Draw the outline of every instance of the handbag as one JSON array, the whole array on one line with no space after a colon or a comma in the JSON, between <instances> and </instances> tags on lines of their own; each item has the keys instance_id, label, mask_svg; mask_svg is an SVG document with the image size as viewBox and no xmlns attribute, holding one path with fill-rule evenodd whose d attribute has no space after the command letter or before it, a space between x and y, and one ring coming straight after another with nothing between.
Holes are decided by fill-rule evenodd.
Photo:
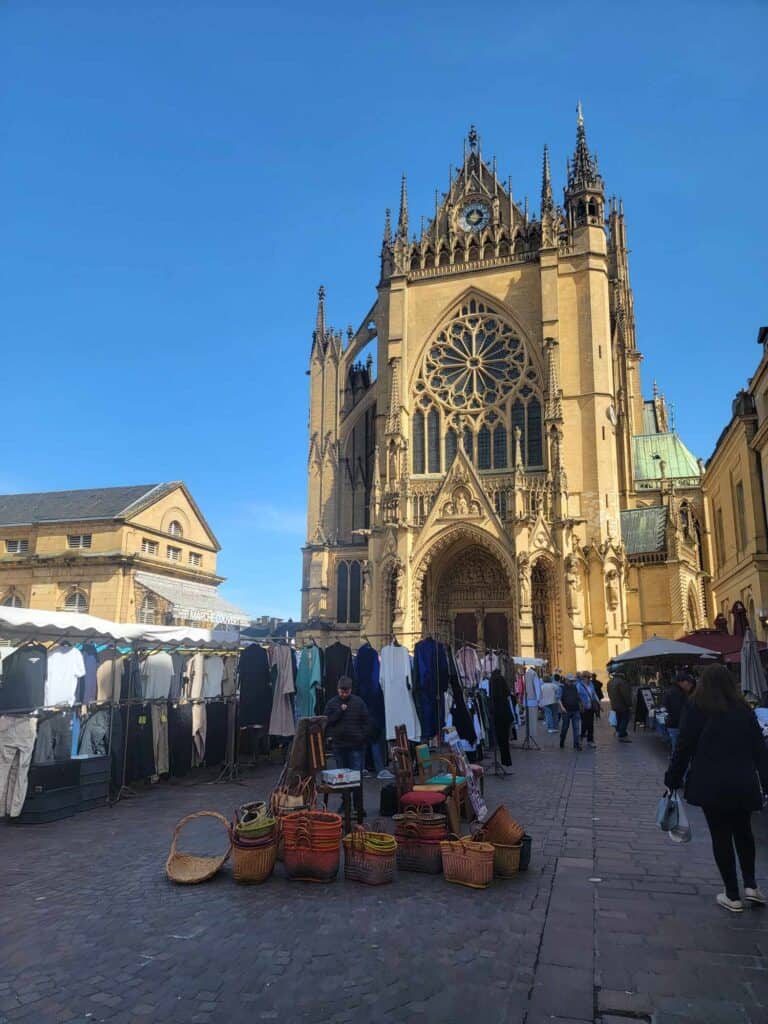
<instances>
[{"instance_id":1,"label":"handbag","mask_svg":"<svg viewBox=\"0 0 768 1024\"><path fill-rule=\"evenodd\" d=\"M612 708L609 713L608 720L610 726L616 728L618 724L617 714Z\"/></svg>"},{"instance_id":2,"label":"handbag","mask_svg":"<svg viewBox=\"0 0 768 1024\"><path fill-rule=\"evenodd\" d=\"M668 790L667 789L657 805L656 818L656 822L661 830L669 832L678 826L680 805L676 793Z\"/></svg>"},{"instance_id":3,"label":"handbag","mask_svg":"<svg viewBox=\"0 0 768 1024\"><path fill-rule=\"evenodd\" d=\"M674 842L680 844L690 842L692 837L692 831L684 804L678 793L676 792L671 795L675 805L677 816L677 821L668 831L669 838Z\"/></svg>"}]
</instances>

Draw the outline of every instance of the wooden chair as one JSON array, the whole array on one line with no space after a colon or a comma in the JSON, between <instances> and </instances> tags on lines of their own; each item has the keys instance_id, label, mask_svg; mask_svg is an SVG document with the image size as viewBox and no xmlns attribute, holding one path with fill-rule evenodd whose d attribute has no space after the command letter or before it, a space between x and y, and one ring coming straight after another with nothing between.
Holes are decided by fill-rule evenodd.
<instances>
[{"instance_id":1,"label":"wooden chair","mask_svg":"<svg viewBox=\"0 0 768 1024\"><path fill-rule=\"evenodd\" d=\"M396 746L393 751L393 756L399 805L401 812L408 808L427 807L433 810L444 807L447 815L451 831L458 834L460 830L460 808L455 796L456 788L450 784L422 783L415 781L410 751Z\"/></svg>"},{"instance_id":2,"label":"wooden chair","mask_svg":"<svg viewBox=\"0 0 768 1024\"><path fill-rule=\"evenodd\" d=\"M424 785L443 785L449 787L449 797L456 805L457 813L463 813L466 819L470 819L470 810L466 778L460 774L455 760L449 755L442 755L430 750L427 744L418 744L416 748L416 762L418 774L418 783Z\"/></svg>"}]
</instances>

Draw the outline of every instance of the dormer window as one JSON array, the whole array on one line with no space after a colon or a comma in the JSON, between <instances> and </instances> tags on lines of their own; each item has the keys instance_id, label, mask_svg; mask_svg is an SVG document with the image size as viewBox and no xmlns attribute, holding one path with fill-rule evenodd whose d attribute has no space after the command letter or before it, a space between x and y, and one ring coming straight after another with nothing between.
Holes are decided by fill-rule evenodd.
<instances>
[{"instance_id":1,"label":"dormer window","mask_svg":"<svg viewBox=\"0 0 768 1024\"><path fill-rule=\"evenodd\" d=\"M168 533L173 537L179 538L183 537L183 529L181 525L177 520L173 520L169 525L168 529Z\"/></svg>"}]
</instances>

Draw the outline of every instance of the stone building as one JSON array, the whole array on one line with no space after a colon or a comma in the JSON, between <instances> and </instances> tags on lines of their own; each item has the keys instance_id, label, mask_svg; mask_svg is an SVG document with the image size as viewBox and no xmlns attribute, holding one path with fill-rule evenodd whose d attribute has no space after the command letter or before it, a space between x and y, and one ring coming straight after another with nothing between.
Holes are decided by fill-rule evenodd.
<instances>
[{"instance_id":1,"label":"stone building","mask_svg":"<svg viewBox=\"0 0 768 1024\"><path fill-rule=\"evenodd\" d=\"M432 218L411 234L405 176L396 224L385 218L377 298L356 331L349 327L346 338L326 325L325 293L321 288L310 358L309 473L307 543L303 550L303 620L353 642L364 634L383 643L393 633L409 646L424 633L548 658L550 666L599 667L647 633L643 615L659 569L672 577L650 615L656 630L666 600L668 622L683 621L687 580L680 579L683 562L689 569L698 622L705 614L698 523L701 517L698 467L687 474L684 504L670 475L638 479L648 468L640 438L650 431L641 389L623 204L607 197L579 109L575 151L569 160L563 205L555 204L547 147L544 151L540 209L536 217L483 157L479 136L471 128L459 169L450 171L448 192L436 194ZM650 525L638 523L630 552L623 539L625 513L653 506L656 525L652 551L641 551ZM654 425L660 464L680 442L665 422ZM675 539L687 514L694 541L686 547ZM650 405L666 416L664 403L656 397Z\"/></svg>"},{"instance_id":2,"label":"stone building","mask_svg":"<svg viewBox=\"0 0 768 1024\"><path fill-rule=\"evenodd\" d=\"M766 523L768 456L768 327L761 327L757 338L762 350L762 358L746 389L739 392L733 401L731 419L720 435L714 451L707 464L703 484L710 528L712 577L712 587L715 611L729 628L733 627L733 609L742 604L752 628L760 639L765 639L765 627L768 622L768 527Z\"/></svg>"},{"instance_id":3,"label":"stone building","mask_svg":"<svg viewBox=\"0 0 768 1024\"><path fill-rule=\"evenodd\" d=\"M217 591L222 579L215 571L220 544L182 481L158 484L0 496L0 605L88 613L114 621L209 626L216 624L249 624L249 616L223 599Z\"/></svg>"}]
</instances>

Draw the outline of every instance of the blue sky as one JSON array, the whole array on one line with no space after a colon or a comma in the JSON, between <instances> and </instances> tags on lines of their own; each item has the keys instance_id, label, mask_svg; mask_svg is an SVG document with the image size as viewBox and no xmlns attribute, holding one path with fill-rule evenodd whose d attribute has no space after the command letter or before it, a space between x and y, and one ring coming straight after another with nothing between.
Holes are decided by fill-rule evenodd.
<instances>
[{"instance_id":1,"label":"blue sky","mask_svg":"<svg viewBox=\"0 0 768 1024\"><path fill-rule=\"evenodd\" d=\"M694 452L706 458L729 415L731 398L757 365L757 326L768 321L766 274L768 132L764 64L768 9L761 3L590 4L566 3L225 3L6 0L0 9L0 294L4 359L1 491L41 490L185 479L223 544L220 563L227 595L255 614L298 614L307 444L307 363L318 284L326 284L330 322L357 327L374 299L384 209L397 203L401 171L407 170L412 224L432 210L435 187L444 188L470 122L478 124L485 154L497 153L500 175L512 174L515 196L538 206L542 145L548 141L558 195L575 138L575 101L583 101L589 142L597 151L608 191L624 197L645 391L655 377L675 407L677 427Z\"/></svg>"}]
</instances>

